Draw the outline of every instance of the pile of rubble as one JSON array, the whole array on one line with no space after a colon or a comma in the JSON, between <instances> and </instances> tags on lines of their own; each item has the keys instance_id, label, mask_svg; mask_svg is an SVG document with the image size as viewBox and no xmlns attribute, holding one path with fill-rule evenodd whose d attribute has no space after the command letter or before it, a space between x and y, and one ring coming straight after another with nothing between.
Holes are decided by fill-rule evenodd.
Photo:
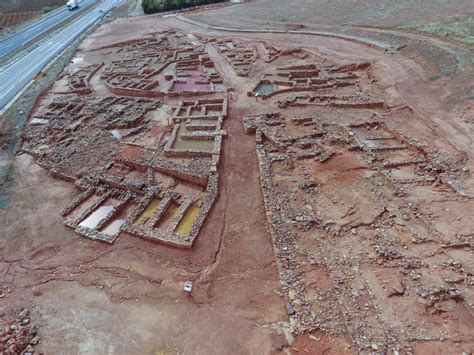
<instances>
[{"instance_id":1,"label":"pile of rubble","mask_svg":"<svg viewBox=\"0 0 474 355\"><path fill-rule=\"evenodd\" d=\"M0 322L0 353L8 355L20 354L31 355L38 355L42 353L35 351L34 347L41 342L39 337L36 325L32 324L29 309L24 309L20 312L18 312L9 316L4 315L2 320Z\"/></svg>"},{"instance_id":2,"label":"pile of rubble","mask_svg":"<svg viewBox=\"0 0 474 355\"><path fill-rule=\"evenodd\" d=\"M214 44L218 51L226 58L238 76L248 76L253 64L258 57L258 53L255 44L252 42L245 42L240 40L234 39L228 40L217 40Z\"/></svg>"}]
</instances>

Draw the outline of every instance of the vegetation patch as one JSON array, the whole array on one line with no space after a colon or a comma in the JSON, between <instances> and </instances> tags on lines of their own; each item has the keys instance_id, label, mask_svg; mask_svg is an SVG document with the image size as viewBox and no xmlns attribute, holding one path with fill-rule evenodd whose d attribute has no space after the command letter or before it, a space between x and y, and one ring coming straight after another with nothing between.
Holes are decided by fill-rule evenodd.
<instances>
[{"instance_id":1,"label":"vegetation patch","mask_svg":"<svg viewBox=\"0 0 474 355\"><path fill-rule=\"evenodd\" d=\"M434 34L439 36L443 36L463 42L469 44L474 44L474 13L468 13L470 14L452 17L442 21L421 24L410 26L409 27L420 31Z\"/></svg>"},{"instance_id":2,"label":"vegetation patch","mask_svg":"<svg viewBox=\"0 0 474 355\"><path fill-rule=\"evenodd\" d=\"M224 2L224 0L142 0L142 6L145 13L148 14L167 11L178 10L195 6L211 4L215 3Z\"/></svg>"},{"instance_id":3,"label":"vegetation patch","mask_svg":"<svg viewBox=\"0 0 474 355\"><path fill-rule=\"evenodd\" d=\"M58 6L51 6L47 5L49 6L43 6L42 11L43 14L46 14L58 8Z\"/></svg>"}]
</instances>

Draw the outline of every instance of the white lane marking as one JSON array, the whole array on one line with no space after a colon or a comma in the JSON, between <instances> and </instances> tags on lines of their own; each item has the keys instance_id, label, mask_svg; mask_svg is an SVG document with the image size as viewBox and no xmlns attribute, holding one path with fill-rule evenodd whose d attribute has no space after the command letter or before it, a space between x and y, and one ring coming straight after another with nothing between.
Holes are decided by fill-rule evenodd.
<instances>
[{"instance_id":1,"label":"white lane marking","mask_svg":"<svg viewBox=\"0 0 474 355\"><path fill-rule=\"evenodd\" d=\"M20 30L20 32L15 33L0 42L4 46L8 45L10 48L16 44L7 42L17 41L19 37L20 38L25 37L31 37L20 45L23 46L32 39L38 36L43 33L47 30L53 25L58 24L63 21L72 16L74 14L70 14L64 9L53 16L45 18L38 20L39 22L34 23ZM28 34L39 26L47 26L44 30L38 33L34 34ZM85 5L87 7L95 2L93 1L84 1L83 6ZM91 8L86 14L92 10ZM66 14L68 16L62 16ZM48 24L51 22L51 25Z\"/></svg>"},{"instance_id":2,"label":"white lane marking","mask_svg":"<svg viewBox=\"0 0 474 355\"><path fill-rule=\"evenodd\" d=\"M95 22L99 20L101 16L99 16L91 10L73 22L58 33L56 34L50 42L43 44L19 60L14 64L18 64L22 61L31 59L28 57L39 54L49 45L51 44L56 40L60 41L49 51L50 55L48 55L38 62L28 72L23 75L19 81L23 80L30 75L40 67L45 65L49 61L57 54L56 51L62 46L67 47L71 41L66 41L70 37L68 32L77 33L81 33L85 28L90 26ZM9 80L1 86L8 86L13 81L18 81L18 77L11 76ZM121 2L120 0L119 1L115 1L109 4L105 11L110 11L113 7ZM15 84L9 91L3 90L3 95L0 96L0 100L8 95L14 88ZM65 41L58 37L66 37ZM11 65L8 69L14 69ZM79 28L77 32L76 27L80 27ZM107 5L107 1L103 3ZM85 25L81 25L83 21ZM2 75L0 75L0 82ZM7 75L8 73L3 74Z\"/></svg>"}]
</instances>

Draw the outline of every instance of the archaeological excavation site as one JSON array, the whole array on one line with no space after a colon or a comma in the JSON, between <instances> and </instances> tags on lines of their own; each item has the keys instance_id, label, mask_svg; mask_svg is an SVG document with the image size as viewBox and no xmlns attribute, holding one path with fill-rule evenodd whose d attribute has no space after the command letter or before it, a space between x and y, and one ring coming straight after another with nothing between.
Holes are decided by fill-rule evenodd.
<instances>
[{"instance_id":1,"label":"archaeological excavation site","mask_svg":"<svg viewBox=\"0 0 474 355\"><path fill-rule=\"evenodd\" d=\"M122 354L472 354L474 350L474 110L472 45L419 32L356 25L351 29L337 23L319 28L299 12L281 10L286 22L261 8L274 6L265 0L240 4L226 4L169 15L130 15L105 22L83 37L44 88L31 101L23 129L17 130L16 149L0 203L1 254L0 313L10 332L2 331L5 354L23 353ZM27 336L31 352L8 352L16 320Z\"/></svg>"}]
</instances>

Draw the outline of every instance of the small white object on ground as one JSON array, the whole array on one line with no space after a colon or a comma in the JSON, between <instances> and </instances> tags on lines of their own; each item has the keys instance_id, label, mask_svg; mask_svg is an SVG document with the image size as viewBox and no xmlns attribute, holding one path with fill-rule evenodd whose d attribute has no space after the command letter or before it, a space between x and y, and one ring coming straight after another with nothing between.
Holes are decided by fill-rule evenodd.
<instances>
[{"instance_id":1,"label":"small white object on ground","mask_svg":"<svg viewBox=\"0 0 474 355\"><path fill-rule=\"evenodd\" d=\"M192 290L193 285L191 281L186 281L184 284L183 288L184 290L185 291L190 293Z\"/></svg>"}]
</instances>

